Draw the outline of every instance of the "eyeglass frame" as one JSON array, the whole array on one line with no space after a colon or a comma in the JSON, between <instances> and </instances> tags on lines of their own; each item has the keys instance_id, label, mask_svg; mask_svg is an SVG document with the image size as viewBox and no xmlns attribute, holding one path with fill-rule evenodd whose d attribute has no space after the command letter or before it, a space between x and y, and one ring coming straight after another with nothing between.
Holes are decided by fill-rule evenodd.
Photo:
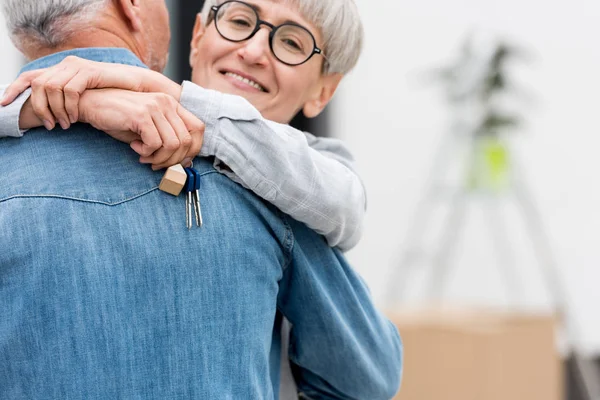
<instances>
[{"instance_id":1,"label":"eyeglass frame","mask_svg":"<svg viewBox=\"0 0 600 400\"><path fill-rule=\"evenodd\" d=\"M250 39L260 30L262 25L265 25L271 29L269 36L269 46L272 53L279 62L289 66L299 66L309 61L315 54L320 54L327 62L327 58L321 49L317 47L314 35L305 27L297 23L289 22L276 26L266 21L261 20L257 10L250 4L237 0L229 0L219 5L211 7L211 11L214 12L214 18L215 28L222 38L231 42L237 43L245 41ZM273 41L277 30L286 26L296 26L306 31L310 36L313 41L313 49L310 55L304 61L295 64L286 62L280 59L275 52L273 48ZM218 27L217 20L218 12L220 8L229 3L240 3L251 8L256 17L256 24L249 36L244 39L238 40L233 40L228 38L222 34Z\"/></svg>"}]
</instances>

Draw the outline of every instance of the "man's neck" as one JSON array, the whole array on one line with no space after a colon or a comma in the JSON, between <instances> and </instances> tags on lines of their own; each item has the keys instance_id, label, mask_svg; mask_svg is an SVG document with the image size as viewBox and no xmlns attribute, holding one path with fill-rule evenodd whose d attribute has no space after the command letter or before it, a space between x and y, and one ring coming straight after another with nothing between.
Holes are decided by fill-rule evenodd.
<instances>
[{"instance_id":1,"label":"man's neck","mask_svg":"<svg viewBox=\"0 0 600 400\"><path fill-rule=\"evenodd\" d=\"M146 61L144 51L140 47L130 31L123 25L122 21L109 14L109 15L104 14L94 22L94 26L84 28L79 30L58 46L50 48L34 43L22 43L23 47L22 52L29 60L33 60L63 51L79 48L104 47L111 47L124 48L130 50L142 61Z\"/></svg>"}]
</instances>

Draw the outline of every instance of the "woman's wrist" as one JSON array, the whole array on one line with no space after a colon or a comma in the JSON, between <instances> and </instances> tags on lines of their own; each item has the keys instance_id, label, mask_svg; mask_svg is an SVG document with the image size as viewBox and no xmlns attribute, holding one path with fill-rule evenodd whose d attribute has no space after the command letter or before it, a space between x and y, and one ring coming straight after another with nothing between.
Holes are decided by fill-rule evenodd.
<instances>
[{"instance_id":1,"label":"woman's wrist","mask_svg":"<svg viewBox=\"0 0 600 400\"><path fill-rule=\"evenodd\" d=\"M27 130L42 126L43 126L43 121L39 118L36 115L31 104L31 98L29 98L23 105L20 112L19 117L19 130Z\"/></svg>"},{"instance_id":2,"label":"woman's wrist","mask_svg":"<svg viewBox=\"0 0 600 400\"><path fill-rule=\"evenodd\" d=\"M174 82L167 77L157 72L149 70L146 70L143 76L142 91L147 92L164 93L169 95L179 102L180 101L182 86Z\"/></svg>"}]
</instances>

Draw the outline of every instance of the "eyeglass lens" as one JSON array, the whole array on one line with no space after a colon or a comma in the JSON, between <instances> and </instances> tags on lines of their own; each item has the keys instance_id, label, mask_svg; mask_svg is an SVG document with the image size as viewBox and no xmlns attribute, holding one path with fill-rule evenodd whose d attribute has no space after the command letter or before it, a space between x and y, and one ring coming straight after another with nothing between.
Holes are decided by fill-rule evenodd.
<instances>
[{"instance_id":1,"label":"eyeglass lens","mask_svg":"<svg viewBox=\"0 0 600 400\"><path fill-rule=\"evenodd\" d=\"M315 45L312 35L305 29L299 26L289 24L285 24L277 27L272 39L272 50L276 57L285 63L292 64L300 64L310 58L313 52ZM233 1L223 4L219 9L215 19L216 26L220 34L230 41L242 41L247 39L252 35L256 28L258 22L258 18L254 9L247 4Z\"/></svg>"}]
</instances>

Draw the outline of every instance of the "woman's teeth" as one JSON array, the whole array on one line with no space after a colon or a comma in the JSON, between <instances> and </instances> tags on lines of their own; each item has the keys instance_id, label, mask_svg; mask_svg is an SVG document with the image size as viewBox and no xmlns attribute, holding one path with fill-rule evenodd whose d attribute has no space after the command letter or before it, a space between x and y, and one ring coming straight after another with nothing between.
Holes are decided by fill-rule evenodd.
<instances>
[{"instance_id":1,"label":"woman's teeth","mask_svg":"<svg viewBox=\"0 0 600 400\"><path fill-rule=\"evenodd\" d=\"M248 79L231 72L226 72L225 75L234 78L251 86L261 91L265 91L265 89L257 83Z\"/></svg>"}]
</instances>

